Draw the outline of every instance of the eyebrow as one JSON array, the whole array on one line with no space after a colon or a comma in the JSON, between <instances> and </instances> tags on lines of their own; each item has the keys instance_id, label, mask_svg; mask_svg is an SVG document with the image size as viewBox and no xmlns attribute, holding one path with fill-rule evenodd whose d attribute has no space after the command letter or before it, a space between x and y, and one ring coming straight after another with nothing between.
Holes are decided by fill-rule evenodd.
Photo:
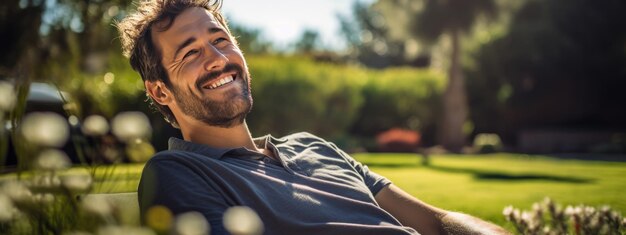
<instances>
[{"instance_id":1,"label":"eyebrow","mask_svg":"<svg viewBox=\"0 0 626 235\"><path fill-rule=\"evenodd\" d=\"M182 43L178 45L173 57L173 61L174 60L178 57L178 55L183 49L191 44L197 40L196 37L190 37ZM214 34L222 32L223 33L227 33L223 29L215 27L213 27L208 29L209 34Z\"/></svg>"}]
</instances>

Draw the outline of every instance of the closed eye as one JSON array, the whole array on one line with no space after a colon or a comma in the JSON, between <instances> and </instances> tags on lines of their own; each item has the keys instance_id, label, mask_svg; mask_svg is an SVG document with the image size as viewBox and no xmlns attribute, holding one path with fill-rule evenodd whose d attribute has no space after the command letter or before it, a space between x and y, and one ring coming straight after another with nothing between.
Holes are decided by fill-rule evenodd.
<instances>
[{"instance_id":1,"label":"closed eye","mask_svg":"<svg viewBox=\"0 0 626 235\"><path fill-rule=\"evenodd\" d=\"M183 58L183 59L194 54L198 52L198 50L194 49L192 50L191 50L184 55Z\"/></svg>"},{"instance_id":2,"label":"closed eye","mask_svg":"<svg viewBox=\"0 0 626 235\"><path fill-rule=\"evenodd\" d=\"M223 41L228 41L228 39L223 37L219 37L221 38L218 38L215 40L213 42L214 45L219 43Z\"/></svg>"}]
</instances>

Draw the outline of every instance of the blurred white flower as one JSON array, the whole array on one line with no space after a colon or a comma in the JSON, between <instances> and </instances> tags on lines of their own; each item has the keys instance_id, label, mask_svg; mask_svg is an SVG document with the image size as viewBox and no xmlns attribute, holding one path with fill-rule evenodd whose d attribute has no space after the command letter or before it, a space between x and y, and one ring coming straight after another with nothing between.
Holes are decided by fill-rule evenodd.
<instances>
[{"instance_id":1,"label":"blurred white flower","mask_svg":"<svg viewBox=\"0 0 626 235\"><path fill-rule=\"evenodd\" d=\"M138 112L123 112L115 116L112 122L112 130L115 135L121 140L127 142L140 138L146 138L151 135L152 129L148 119L144 113Z\"/></svg>"},{"instance_id":2,"label":"blurred white flower","mask_svg":"<svg viewBox=\"0 0 626 235\"><path fill-rule=\"evenodd\" d=\"M33 200L36 202L45 204L49 204L53 202L55 198L53 194L48 193L44 193L42 194L34 194L33 196Z\"/></svg>"},{"instance_id":3,"label":"blurred white flower","mask_svg":"<svg viewBox=\"0 0 626 235\"><path fill-rule=\"evenodd\" d=\"M540 213L542 210L542 208L540 204L536 202L534 204L533 202L532 208L534 212Z\"/></svg>"},{"instance_id":4,"label":"blurred white flower","mask_svg":"<svg viewBox=\"0 0 626 235\"><path fill-rule=\"evenodd\" d=\"M175 229L177 234L182 235L204 235L209 233L210 227L204 216L198 212L189 212L178 215L176 218Z\"/></svg>"},{"instance_id":5,"label":"blurred white flower","mask_svg":"<svg viewBox=\"0 0 626 235\"><path fill-rule=\"evenodd\" d=\"M253 210L248 207L242 206L236 206L228 209L224 214L223 222L225 227L230 233L240 235L252 235L261 234L263 231L263 224L261 220L258 216Z\"/></svg>"},{"instance_id":6,"label":"blurred white flower","mask_svg":"<svg viewBox=\"0 0 626 235\"><path fill-rule=\"evenodd\" d=\"M568 205L565 210L565 212L564 210L565 215L571 216L575 214L575 212L574 208L570 205Z\"/></svg>"},{"instance_id":7,"label":"blurred white flower","mask_svg":"<svg viewBox=\"0 0 626 235\"><path fill-rule=\"evenodd\" d=\"M155 233L151 230L146 228L129 226L103 226L98 229L97 234L100 235L110 235L114 234L133 235L154 235Z\"/></svg>"},{"instance_id":8,"label":"blurred white flower","mask_svg":"<svg viewBox=\"0 0 626 235\"><path fill-rule=\"evenodd\" d=\"M68 156L63 152L59 150L53 149L46 149L39 154L35 161L35 168L40 170L53 171L60 170L70 167L71 163Z\"/></svg>"},{"instance_id":9,"label":"blurred white flower","mask_svg":"<svg viewBox=\"0 0 626 235\"><path fill-rule=\"evenodd\" d=\"M20 201L29 199L32 194L30 190L22 183L18 181L8 181L3 184L1 189L0 191L6 195L11 199L14 201Z\"/></svg>"},{"instance_id":10,"label":"blurred white flower","mask_svg":"<svg viewBox=\"0 0 626 235\"><path fill-rule=\"evenodd\" d=\"M27 185L32 189L37 189L35 188L42 189L49 189L58 187L61 183L61 181L58 175L54 174L50 175L51 174L46 174L44 175L40 175L34 178L30 185Z\"/></svg>"},{"instance_id":11,"label":"blurred white flower","mask_svg":"<svg viewBox=\"0 0 626 235\"><path fill-rule=\"evenodd\" d=\"M14 217L16 210L11 200L7 195L1 194L0 195L0 222L4 222L9 221Z\"/></svg>"},{"instance_id":12,"label":"blurred white flower","mask_svg":"<svg viewBox=\"0 0 626 235\"><path fill-rule=\"evenodd\" d=\"M603 205L602 207L601 205L600 211L603 213L609 213L611 211L611 207L607 205Z\"/></svg>"},{"instance_id":13,"label":"blurred white flower","mask_svg":"<svg viewBox=\"0 0 626 235\"><path fill-rule=\"evenodd\" d=\"M71 175L67 175L63 176L61 180L64 187L73 192L76 193L86 192L91 186L93 181L91 176L87 174L75 174Z\"/></svg>"},{"instance_id":14,"label":"blurred white flower","mask_svg":"<svg viewBox=\"0 0 626 235\"><path fill-rule=\"evenodd\" d=\"M115 75L113 73L109 72L107 72L104 76L104 82L108 85L112 84L113 83L115 79Z\"/></svg>"},{"instance_id":15,"label":"blurred white flower","mask_svg":"<svg viewBox=\"0 0 626 235\"><path fill-rule=\"evenodd\" d=\"M596 210L595 208L590 206L586 206L584 209L584 212L586 216L590 216L594 214L595 214Z\"/></svg>"},{"instance_id":16,"label":"blurred white flower","mask_svg":"<svg viewBox=\"0 0 626 235\"><path fill-rule=\"evenodd\" d=\"M4 81L0 81L0 112L12 110L16 102L17 95L16 94L14 90L14 88L12 84Z\"/></svg>"},{"instance_id":17,"label":"blurred white flower","mask_svg":"<svg viewBox=\"0 0 626 235\"><path fill-rule=\"evenodd\" d=\"M65 118L64 118L58 114L50 112L35 112L37 113L32 113L25 117L21 126L21 131L26 140L42 146L57 147L62 147L67 141L69 134L69 127Z\"/></svg>"},{"instance_id":18,"label":"blurred white flower","mask_svg":"<svg viewBox=\"0 0 626 235\"><path fill-rule=\"evenodd\" d=\"M572 215L573 214L575 216L582 216L584 211L582 204L581 206L578 206L574 207Z\"/></svg>"},{"instance_id":19,"label":"blurred white flower","mask_svg":"<svg viewBox=\"0 0 626 235\"><path fill-rule=\"evenodd\" d=\"M514 209L512 205L510 205L506 207L503 210L503 215L508 219L510 219L512 217Z\"/></svg>"},{"instance_id":20,"label":"blurred white flower","mask_svg":"<svg viewBox=\"0 0 626 235\"><path fill-rule=\"evenodd\" d=\"M103 117L99 115L91 115L85 119L83 123L82 128L83 133L89 136L100 136L106 134L109 130L109 124L107 120Z\"/></svg>"},{"instance_id":21,"label":"blurred white flower","mask_svg":"<svg viewBox=\"0 0 626 235\"><path fill-rule=\"evenodd\" d=\"M93 196L87 196L82 199L82 206L85 211L99 215L104 216L110 215L112 212L112 207L108 200L105 199L101 197ZM123 233L110 233L113 234L125 234Z\"/></svg>"},{"instance_id":22,"label":"blurred white flower","mask_svg":"<svg viewBox=\"0 0 626 235\"><path fill-rule=\"evenodd\" d=\"M75 126L77 125L79 121L78 122L78 117L74 116L76 115L72 115L68 117L68 122L71 126Z\"/></svg>"},{"instance_id":23,"label":"blurred white flower","mask_svg":"<svg viewBox=\"0 0 626 235\"><path fill-rule=\"evenodd\" d=\"M618 221L619 221L621 217L621 213L620 213L616 211L612 211L611 213L610 211L610 216L613 220Z\"/></svg>"}]
</instances>

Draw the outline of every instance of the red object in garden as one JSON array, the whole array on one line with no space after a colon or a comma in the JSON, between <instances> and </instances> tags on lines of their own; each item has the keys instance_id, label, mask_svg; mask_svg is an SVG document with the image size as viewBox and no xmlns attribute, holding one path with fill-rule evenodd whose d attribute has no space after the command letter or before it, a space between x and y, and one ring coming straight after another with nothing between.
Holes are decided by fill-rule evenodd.
<instances>
[{"instance_id":1,"label":"red object in garden","mask_svg":"<svg viewBox=\"0 0 626 235\"><path fill-rule=\"evenodd\" d=\"M419 144L421 139L421 135L416 131L405 129L397 128L393 128L388 130L377 135L376 140L379 151L390 152L415 152Z\"/></svg>"}]
</instances>

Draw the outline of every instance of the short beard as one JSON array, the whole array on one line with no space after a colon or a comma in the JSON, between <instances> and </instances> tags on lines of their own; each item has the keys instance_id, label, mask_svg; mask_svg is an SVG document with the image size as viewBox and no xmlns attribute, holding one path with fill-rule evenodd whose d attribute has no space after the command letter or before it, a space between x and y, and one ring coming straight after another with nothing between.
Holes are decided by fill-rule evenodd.
<instances>
[{"instance_id":1,"label":"short beard","mask_svg":"<svg viewBox=\"0 0 626 235\"><path fill-rule=\"evenodd\" d=\"M197 79L196 88L202 91L202 86L205 82L219 77L221 74L236 71L237 73L237 79L243 79L244 88L242 93L238 95L238 91L232 90L228 92L224 95L225 101L221 101L202 99L194 95L193 91L189 89L185 92L175 86L173 90L174 97L180 108L183 113L192 117L211 126L225 128L229 128L243 123L247 115L251 111L253 101L250 93L250 76L248 73L244 74L241 66L234 64L228 64L222 71L212 72Z\"/></svg>"}]
</instances>

